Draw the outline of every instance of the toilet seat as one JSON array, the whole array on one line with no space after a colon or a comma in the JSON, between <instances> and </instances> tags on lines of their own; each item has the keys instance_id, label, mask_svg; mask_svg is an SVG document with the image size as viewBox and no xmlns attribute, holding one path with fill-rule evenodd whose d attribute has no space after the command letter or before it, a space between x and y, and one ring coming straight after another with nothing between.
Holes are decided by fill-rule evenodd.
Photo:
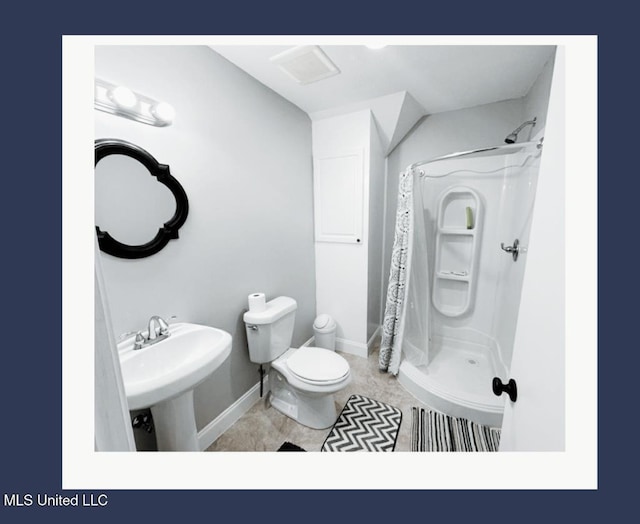
<instances>
[{"instance_id":1,"label":"toilet seat","mask_svg":"<svg viewBox=\"0 0 640 524\"><path fill-rule=\"evenodd\" d=\"M348 362L341 356L332 351L326 349L313 347L305 347L297 350L288 358L286 362L289 369L295 377L304 382L314 385L328 385L337 383L343 381L349 374L350 370Z\"/></svg>"}]
</instances>

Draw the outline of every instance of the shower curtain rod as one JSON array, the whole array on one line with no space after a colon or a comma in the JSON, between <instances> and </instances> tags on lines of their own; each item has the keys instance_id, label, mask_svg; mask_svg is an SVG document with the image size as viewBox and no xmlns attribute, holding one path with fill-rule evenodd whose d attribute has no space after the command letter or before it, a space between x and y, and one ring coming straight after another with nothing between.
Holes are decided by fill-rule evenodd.
<instances>
[{"instance_id":1,"label":"shower curtain rod","mask_svg":"<svg viewBox=\"0 0 640 524\"><path fill-rule=\"evenodd\" d=\"M471 150L468 151L456 152L426 160L417 162L408 166L407 172L423 165L429 164L437 161L465 156L480 153L496 150L505 150L522 148L529 145L536 144L538 149L542 148L544 136L539 141L531 141L512 144L488 147Z\"/></svg>"}]
</instances>

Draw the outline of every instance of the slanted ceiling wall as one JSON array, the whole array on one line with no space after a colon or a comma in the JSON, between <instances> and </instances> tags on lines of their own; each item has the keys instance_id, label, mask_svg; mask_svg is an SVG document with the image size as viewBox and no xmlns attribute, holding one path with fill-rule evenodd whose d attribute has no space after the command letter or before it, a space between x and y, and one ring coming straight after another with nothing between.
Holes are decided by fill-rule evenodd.
<instances>
[{"instance_id":1,"label":"slanted ceiling wall","mask_svg":"<svg viewBox=\"0 0 640 524\"><path fill-rule=\"evenodd\" d=\"M309 114L313 122L342 115L354 113L364 110L371 111L380 142L380 147L385 156L389 155L411 129L427 112L407 91L403 91L385 96L329 110Z\"/></svg>"}]
</instances>

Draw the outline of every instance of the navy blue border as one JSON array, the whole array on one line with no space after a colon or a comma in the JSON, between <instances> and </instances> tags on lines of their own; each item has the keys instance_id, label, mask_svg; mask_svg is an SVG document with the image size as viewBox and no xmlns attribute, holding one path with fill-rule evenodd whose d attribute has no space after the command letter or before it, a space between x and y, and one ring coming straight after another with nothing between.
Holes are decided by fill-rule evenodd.
<instances>
[{"instance_id":1,"label":"navy blue border","mask_svg":"<svg viewBox=\"0 0 640 524\"><path fill-rule=\"evenodd\" d=\"M602 429L599 433L599 490L595 491L218 491L112 491L105 509L56 508L53 513L64 515L65 522L110 521L117 517L164 522L201 518L247 521L264 516L276 520L279 508L302 511L306 521L327 521L334 518L390 522L422 515L427 519L488 521L515 515L520 522L586 521L633 514L624 512L635 500L635 482L622 474L621 463L631 463L636 455L634 436L622 432L636 417L623 400L638 398L630 371L637 371L637 340L624 328L636 325L635 280L611 281L610 276L635 272L636 205L623 197L637 195L636 132L627 128L635 120L637 87L633 77L637 44L636 16L625 3L548 2L458 2L323 3L279 2L230 3L208 2L112 2L104 4L72 1L41 6L13 3L3 7L2 39L3 161L2 201L3 245L3 358L1 362L2 412L0 493L61 493L61 240L61 38L63 34L587 34L599 34L599 287L599 345L599 422ZM29 522L49 517L50 511L33 508L6 508L0 505L0 521ZM500 476L500 471L487 471L487 476Z\"/></svg>"}]
</instances>

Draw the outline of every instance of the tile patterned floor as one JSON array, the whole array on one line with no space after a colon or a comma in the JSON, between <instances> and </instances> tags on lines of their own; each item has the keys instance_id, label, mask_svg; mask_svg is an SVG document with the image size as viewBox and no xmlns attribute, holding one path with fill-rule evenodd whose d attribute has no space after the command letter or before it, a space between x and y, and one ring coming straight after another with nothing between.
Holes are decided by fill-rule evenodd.
<instances>
[{"instance_id":1,"label":"tile patterned floor","mask_svg":"<svg viewBox=\"0 0 640 524\"><path fill-rule=\"evenodd\" d=\"M315 430L301 425L277 411L261 399L228 430L215 441L206 451L276 451L284 441L289 441L309 451L320 451L324 440L332 429ZM335 395L338 414L352 394L360 394L397 407L402 410L403 415L395 451L410 451L411 410L412 406L428 407L420 402L402 387L394 376L378 371L378 351L376 347L368 359L348 354L341 353L350 364L353 380L349 386Z\"/></svg>"}]
</instances>

